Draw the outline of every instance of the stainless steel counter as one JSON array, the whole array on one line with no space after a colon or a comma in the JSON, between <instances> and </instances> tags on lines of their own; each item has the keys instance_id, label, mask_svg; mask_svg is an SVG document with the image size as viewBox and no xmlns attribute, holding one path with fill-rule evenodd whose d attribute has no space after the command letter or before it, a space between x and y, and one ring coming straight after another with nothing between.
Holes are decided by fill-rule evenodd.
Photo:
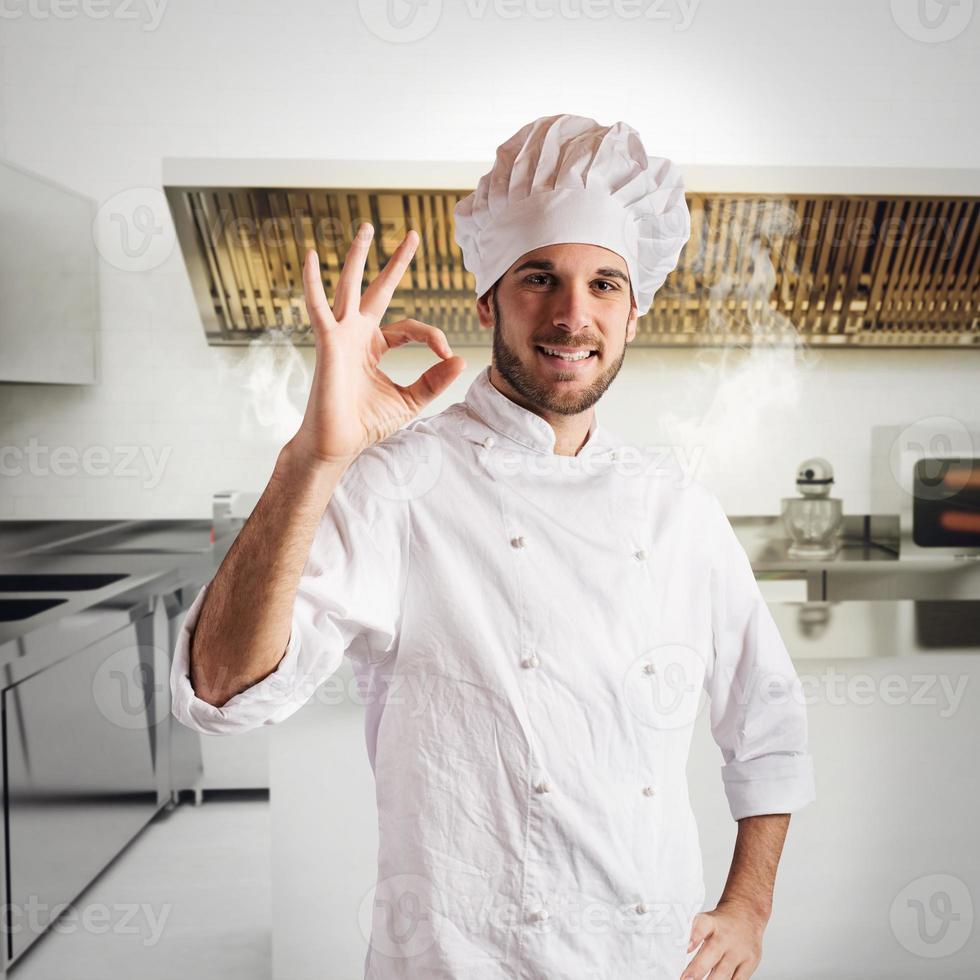
<instances>
[{"instance_id":1,"label":"stainless steel counter","mask_svg":"<svg viewBox=\"0 0 980 980\"><path fill-rule=\"evenodd\" d=\"M799 651L815 650L817 620L827 621L820 634L837 636L837 624L848 623L839 636L889 635L896 620L908 626L909 642L874 640L869 648L917 652L910 644L920 622L934 624L928 636L937 636L936 619L950 620L953 612L939 613L937 604L949 600L966 603L955 614L969 628L980 597L980 562L944 557L905 560L900 557L897 518L846 516L840 552L830 560L791 559L781 519L773 516L732 516L731 523L760 581L800 580L803 601L769 603L790 636L800 635ZM49 647L53 636L63 640L67 632L83 642L89 623L107 613L124 621L127 609L161 592L212 576L233 539L232 533L213 544L211 520L187 521L124 521L0 522L0 574L43 571L123 573L127 577L96 591L61 594L66 602L29 619L0 624L0 669L19 674L25 659ZM959 636L963 629L950 625ZM950 648L962 649L961 641Z\"/></svg>"},{"instance_id":2,"label":"stainless steel counter","mask_svg":"<svg viewBox=\"0 0 980 980\"><path fill-rule=\"evenodd\" d=\"M832 559L802 559L788 556L790 542L779 517L731 517L732 526L758 578L763 581L801 580L801 597L810 601L893 600L980 600L980 561L975 556L963 557L939 554L935 557L902 557L897 517L869 517L854 515L845 517L840 549Z\"/></svg>"},{"instance_id":3,"label":"stainless steel counter","mask_svg":"<svg viewBox=\"0 0 980 980\"><path fill-rule=\"evenodd\" d=\"M841 535L842 547L835 557L828 559L804 559L789 557L788 550L791 542L778 516L736 516L729 519L756 572L834 567L857 562L865 566L880 565L884 568L894 569L899 561L897 531L895 535L885 534L874 539L870 538L870 530L866 532L863 517L848 517Z\"/></svg>"},{"instance_id":4,"label":"stainless steel counter","mask_svg":"<svg viewBox=\"0 0 980 980\"><path fill-rule=\"evenodd\" d=\"M84 643L88 626L101 631L105 626L93 626L96 619L104 623L104 614L117 616L124 626L128 609L183 584L212 576L229 542L211 543L211 521L46 522L42 527L36 522L0 522L0 574L87 573L123 574L123 578L99 589L69 592L4 592L2 599L55 596L65 601L45 611L25 619L0 623L0 670L7 670L33 653L49 646L48 640L68 636Z\"/></svg>"}]
</instances>

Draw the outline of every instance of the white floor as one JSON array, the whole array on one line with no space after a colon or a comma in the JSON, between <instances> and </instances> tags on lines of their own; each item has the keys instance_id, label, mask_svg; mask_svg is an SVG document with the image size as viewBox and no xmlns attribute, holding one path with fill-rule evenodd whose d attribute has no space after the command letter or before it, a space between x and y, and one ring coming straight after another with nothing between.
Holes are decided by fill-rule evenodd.
<instances>
[{"instance_id":1,"label":"white floor","mask_svg":"<svg viewBox=\"0 0 980 980\"><path fill-rule=\"evenodd\" d=\"M96 882L74 902L75 917L63 918L16 963L9 974L11 980L113 980L117 978L152 980L266 980L271 976L269 821L269 801L245 799L209 799L199 808L184 802L171 813L162 812Z\"/></svg>"}]
</instances>

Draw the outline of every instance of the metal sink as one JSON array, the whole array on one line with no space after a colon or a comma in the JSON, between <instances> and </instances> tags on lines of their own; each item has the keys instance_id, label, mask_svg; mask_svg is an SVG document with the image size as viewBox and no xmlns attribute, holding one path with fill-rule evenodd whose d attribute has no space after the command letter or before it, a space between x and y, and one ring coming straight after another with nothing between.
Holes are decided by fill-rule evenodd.
<instances>
[{"instance_id":1,"label":"metal sink","mask_svg":"<svg viewBox=\"0 0 980 980\"><path fill-rule=\"evenodd\" d=\"M40 598L34 599L28 598L26 599L0 599L0 622L13 622L26 619L68 601L62 598Z\"/></svg>"},{"instance_id":2,"label":"metal sink","mask_svg":"<svg viewBox=\"0 0 980 980\"><path fill-rule=\"evenodd\" d=\"M98 589L126 578L127 574L91 573L17 573L13 574L0 574L0 593L46 592L50 593L87 591Z\"/></svg>"}]
</instances>

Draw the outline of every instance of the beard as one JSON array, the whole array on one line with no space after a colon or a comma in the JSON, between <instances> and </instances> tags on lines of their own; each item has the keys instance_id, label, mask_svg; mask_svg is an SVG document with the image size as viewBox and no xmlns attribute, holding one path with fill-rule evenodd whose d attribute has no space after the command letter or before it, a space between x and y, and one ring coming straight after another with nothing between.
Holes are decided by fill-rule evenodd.
<instances>
[{"instance_id":1,"label":"beard","mask_svg":"<svg viewBox=\"0 0 980 980\"><path fill-rule=\"evenodd\" d=\"M511 388L531 405L550 412L563 415L576 415L588 410L600 399L619 372L625 358L626 344L624 339L623 348L616 360L594 378L585 388L574 391L562 392L539 378L534 369L527 366L521 359L517 351L506 342L503 335L504 324L496 301L496 289L491 295L491 303L494 313L494 322L492 342L493 360L498 371ZM577 375L560 371L557 377L561 380L572 380ZM605 347L600 343L596 356L605 355Z\"/></svg>"}]
</instances>

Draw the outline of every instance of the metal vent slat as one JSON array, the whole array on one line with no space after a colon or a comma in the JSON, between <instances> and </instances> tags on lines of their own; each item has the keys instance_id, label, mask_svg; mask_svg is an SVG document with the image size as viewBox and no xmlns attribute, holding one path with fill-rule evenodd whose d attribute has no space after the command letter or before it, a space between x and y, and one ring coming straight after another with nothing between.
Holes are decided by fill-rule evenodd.
<instances>
[{"instance_id":1,"label":"metal vent slat","mask_svg":"<svg viewBox=\"0 0 980 980\"><path fill-rule=\"evenodd\" d=\"M959 346L980 344L980 198L817 195L755 195L688 193L693 230L678 264L639 323L634 346L720 346L798 343L840 346ZM489 345L491 333L478 325L472 276L466 271L453 232L452 211L466 190L170 187L166 190L209 342L243 345L272 329L286 330L297 343L312 344L302 293L301 270L306 250L316 247L328 300L333 298L346 252L361 221L371 220L376 230L365 268L365 285L378 275L409 228L419 231L420 245L393 298L385 322L412 317L441 327L454 345Z\"/></svg>"}]
</instances>

